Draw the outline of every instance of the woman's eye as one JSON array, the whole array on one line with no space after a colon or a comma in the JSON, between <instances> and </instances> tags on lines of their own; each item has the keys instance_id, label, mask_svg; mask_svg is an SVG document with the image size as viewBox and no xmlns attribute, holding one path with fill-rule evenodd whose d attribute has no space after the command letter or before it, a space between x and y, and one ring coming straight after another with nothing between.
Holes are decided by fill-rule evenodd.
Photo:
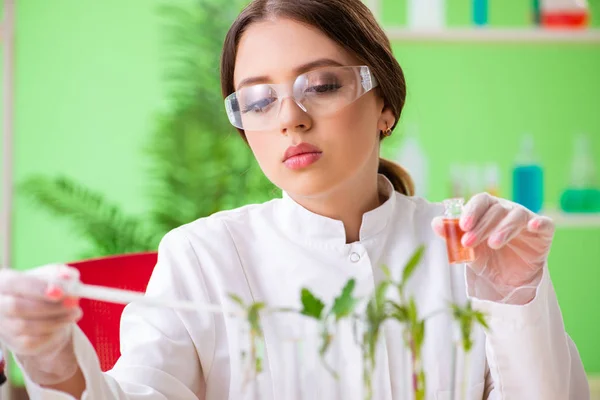
<instances>
[{"instance_id":1,"label":"woman's eye","mask_svg":"<svg viewBox=\"0 0 600 400\"><path fill-rule=\"evenodd\" d=\"M264 112L267 107L268 107L276 101L276 98L272 97L270 98L265 98L252 103L246 105L243 111L243 113L247 113L251 112L258 113Z\"/></svg>"},{"instance_id":2,"label":"woman's eye","mask_svg":"<svg viewBox=\"0 0 600 400\"><path fill-rule=\"evenodd\" d=\"M329 83L327 84L315 85L307 88L305 92L312 93L327 93L334 92L338 90L342 87L340 84L334 83Z\"/></svg>"}]
</instances>

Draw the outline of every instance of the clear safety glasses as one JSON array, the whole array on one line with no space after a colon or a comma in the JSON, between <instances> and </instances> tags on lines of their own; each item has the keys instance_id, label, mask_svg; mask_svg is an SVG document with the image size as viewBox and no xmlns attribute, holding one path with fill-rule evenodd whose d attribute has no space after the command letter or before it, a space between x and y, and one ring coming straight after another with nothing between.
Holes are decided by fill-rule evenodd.
<instances>
[{"instance_id":1,"label":"clear safety glasses","mask_svg":"<svg viewBox=\"0 0 600 400\"><path fill-rule=\"evenodd\" d=\"M324 67L298 76L295 81L283 84L260 84L244 87L228 96L225 100L225 105L228 117L232 125L243 130L267 130L276 128L280 125L278 118L284 98L290 98L305 112L313 116L326 116L331 115L349 105L374 88L378 85L368 66L343 67Z\"/></svg>"}]
</instances>

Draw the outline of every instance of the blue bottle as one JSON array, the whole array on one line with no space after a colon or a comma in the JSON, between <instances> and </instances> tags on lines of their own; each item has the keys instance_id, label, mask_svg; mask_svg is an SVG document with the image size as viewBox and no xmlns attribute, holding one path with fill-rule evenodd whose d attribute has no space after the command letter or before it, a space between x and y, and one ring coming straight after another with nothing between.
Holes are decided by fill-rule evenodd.
<instances>
[{"instance_id":1,"label":"blue bottle","mask_svg":"<svg viewBox=\"0 0 600 400\"><path fill-rule=\"evenodd\" d=\"M478 26L483 26L488 24L488 0L472 0L473 23Z\"/></svg>"},{"instance_id":2,"label":"blue bottle","mask_svg":"<svg viewBox=\"0 0 600 400\"><path fill-rule=\"evenodd\" d=\"M533 212L538 213L542 210L543 204L543 170L540 164L536 162L534 151L533 138L527 135L522 142L521 152L517 160L513 173L513 201L522 205Z\"/></svg>"}]
</instances>

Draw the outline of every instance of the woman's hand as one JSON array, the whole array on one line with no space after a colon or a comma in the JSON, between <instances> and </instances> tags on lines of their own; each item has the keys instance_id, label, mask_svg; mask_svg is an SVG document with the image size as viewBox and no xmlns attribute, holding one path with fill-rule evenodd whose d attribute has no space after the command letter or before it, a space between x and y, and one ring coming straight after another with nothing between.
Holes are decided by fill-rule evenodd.
<instances>
[{"instance_id":1,"label":"woman's hand","mask_svg":"<svg viewBox=\"0 0 600 400\"><path fill-rule=\"evenodd\" d=\"M50 284L46 278L61 279L79 279L77 271L71 268L58 269L55 265L36 269L26 273L9 270L0 270L0 339L15 355L31 379L41 385L52 385L63 381L74 375L78 368L71 340L72 325L81 318L82 312L78 304L78 299L67 297L58 285Z\"/></svg>"},{"instance_id":2,"label":"woman's hand","mask_svg":"<svg viewBox=\"0 0 600 400\"><path fill-rule=\"evenodd\" d=\"M515 304L525 304L533 299L549 254L555 228L551 219L536 214L517 204L482 193L475 196L466 204L459 225L466 232L462 239L463 246L474 248L475 260L467 266L473 271L476 277L475 282L469 282L476 287L476 296L490 300L508 302ZM439 236L444 237L442 218L435 218L432 224L434 230Z\"/></svg>"}]
</instances>

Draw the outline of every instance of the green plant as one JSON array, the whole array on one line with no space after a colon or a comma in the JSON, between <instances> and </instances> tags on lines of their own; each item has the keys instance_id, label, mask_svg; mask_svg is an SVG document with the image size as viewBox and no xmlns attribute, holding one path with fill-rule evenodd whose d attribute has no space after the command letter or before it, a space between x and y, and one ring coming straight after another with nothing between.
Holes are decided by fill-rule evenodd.
<instances>
[{"instance_id":1,"label":"green plant","mask_svg":"<svg viewBox=\"0 0 600 400\"><path fill-rule=\"evenodd\" d=\"M451 374L452 380L452 399L465 399L466 391L467 376L469 368L469 354L472 350L473 344L472 336L473 326L477 324L488 330L489 328L485 316L482 312L472 309L472 301L467 301L464 306L453 304L450 305L452 316L456 324L455 328L460 332L457 336L459 337L453 348L453 358ZM458 347L462 350L464 358L463 369L459 376L457 377L458 370L457 366L458 362L457 357ZM459 381L460 387L456 389L455 385Z\"/></svg>"},{"instance_id":2,"label":"green plant","mask_svg":"<svg viewBox=\"0 0 600 400\"><path fill-rule=\"evenodd\" d=\"M166 81L168 85L167 110L157 115L155 127L142 153L148 158L146 187L151 206L149 215L139 216L129 215L102 193L67 176L31 176L20 185L21 192L54 215L69 221L91 245L91 249L81 256L88 257L154 250L162 236L171 229L221 210L267 200L277 193L276 189L264 176L258 167L251 152L228 122L220 93L219 60L222 42L232 20L247 0L235 0L224 5L220 0L197 0L189 7L169 5L158 9L165 18L167 36L165 56L167 63Z\"/></svg>"},{"instance_id":3,"label":"green plant","mask_svg":"<svg viewBox=\"0 0 600 400\"><path fill-rule=\"evenodd\" d=\"M328 371L337 379L339 378L337 372L325 361L325 356L334 338L334 332L338 323L341 319L350 317L359 303L359 299L354 297L355 279L350 279L343 288L339 296L335 298L333 305L327 311L324 303L318 298L307 288L302 288L301 295L302 309L299 314L318 320L321 327L320 331L321 341L319 352L322 361Z\"/></svg>"},{"instance_id":4,"label":"green plant","mask_svg":"<svg viewBox=\"0 0 600 400\"><path fill-rule=\"evenodd\" d=\"M241 358L244 366L243 377L243 384L246 388L259 374L263 372L264 357L263 353L264 339L264 334L262 326L260 322L260 314L266 307L265 302L254 302L246 305L243 300L238 296L234 294L229 294L230 299L234 301L243 311L245 318L244 324L247 324L249 343L250 348L248 353L242 351Z\"/></svg>"},{"instance_id":5,"label":"green plant","mask_svg":"<svg viewBox=\"0 0 600 400\"><path fill-rule=\"evenodd\" d=\"M259 393L259 386L255 380L263 370L263 357L264 335L261 323L261 314L295 313L317 322L319 326L319 342L318 355L328 372L338 381L340 377L335 368L327 363L326 356L337 334L336 330L344 318L354 323L355 338L362 351L363 365L363 379L365 400L373 399L372 375L377 364L377 349L383 324L389 320L399 323L403 329L403 342L412 356L411 387L415 400L424 400L426 396L426 374L422 359L422 350L426 337L425 322L436 315L446 312L450 312L455 323L456 341L453 345L452 382L461 381L461 388L452 387L452 399L464 400L468 362L464 363L463 379L457 379L457 348L461 348L467 360L473 345L472 334L474 326L479 325L488 330L486 319L484 314L472 308L472 303L468 301L463 305L452 303L446 308L435 311L425 316L420 316L414 296L408 294L406 288L408 282L416 270L426 249L421 245L410 258L405 266L399 279L395 281L389 268L381 267L386 278L379 282L369 296L360 298L355 295L356 279L349 279L331 305L327 305L306 287L301 289L301 309L275 307L271 308L262 302L245 303L239 296L232 294L228 295L243 311L242 315L248 332L243 337L249 340L249 351L241 353L244 370L244 387L253 382L255 393ZM396 288L395 300L388 296L390 290ZM366 300L365 308L360 307L363 300Z\"/></svg>"},{"instance_id":6,"label":"green plant","mask_svg":"<svg viewBox=\"0 0 600 400\"><path fill-rule=\"evenodd\" d=\"M418 400L425 398L425 375L421 362L421 351L425 335L425 324L424 319L419 319L415 300L411 296L407 303L404 289L408 281L416 269L423 255L424 247L420 247L411 257L404 268L400 281L394 281L388 268L382 267L387 278L378 283L373 292L367 299L366 307L363 314L355 314L360 300L353 295L356 280L350 279L346 284L328 312L325 312L326 305L306 288L302 289L301 298L303 307L300 314L319 320L321 324L321 341L320 356L323 361L335 335L335 329L339 321L344 318L353 319L355 324L361 323L362 335L358 339L362 350L363 364L363 379L366 400L373 397L372 376L376 366L377 347L380 337L381 328L386 320L393 319L405 326L405 342L411 351L413 362L413 373L414 389ZM399 301L388 300L387 296L388 290L394 286L398 292ZM334 377L338 378L338 373L325 362L326 367Z\"/></svg>"},{"instance_id":7,"label":"green plant","mask_svg":"<svg viewBox=\"0 0 600 400\"><path fill-rule=\"evenodd\" d=\"M365 399L371 399L373 395L372 378L376 365L377 346L383 324L389 317L389 313L386 294L390 286L390 281L382 281L377 286L373 294L368 301L364 317L364 324L362 342L363 364L363 381L365 388Z\"/></svg>"},{"instance_id":8,"label":"green plant","mask_svg":"<svg viewBox=\"0 0 600 400\"><path fill-rule=\"evenodd\" d=\"M400 280L396 282L393 279L389 270L384 269L390 285L396 288L398 301L388 301L391 312L389 317L395 320L404 327L404 341L411 354L412 368L412 385L415 396L415 400L424 400L426 395L426 380L421 357L425 336L425 322L426 318L419 318L416 302L412 296L407 299L405 291L406 285L412 275L421 261L425 248L421 245L411 257L405 266Z\"/></svg>"}]
</instances>

